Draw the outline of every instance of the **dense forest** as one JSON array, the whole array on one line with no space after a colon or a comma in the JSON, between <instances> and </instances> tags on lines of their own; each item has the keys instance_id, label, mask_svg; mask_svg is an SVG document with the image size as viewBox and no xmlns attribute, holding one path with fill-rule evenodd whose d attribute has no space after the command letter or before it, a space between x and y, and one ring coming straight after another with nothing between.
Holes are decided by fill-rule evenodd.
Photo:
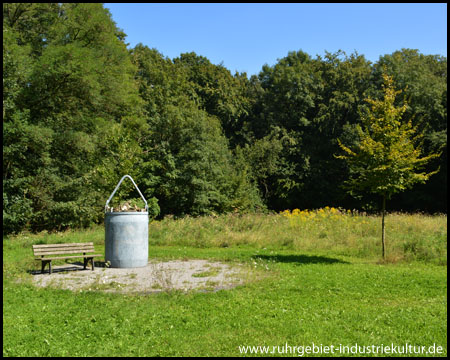
<instances>
[{"instance_id":1,"label":"dense forest","mask_svg":"<svg viewBox=\"0 0 450 360\"><path fill-rule=\"evenodd\" d=\"M141 44L127 50L126 34L117 27L108 10L101 4L45 3L3 3L3 234L23 231L60 230L70 227L83 227L102 222L105 202L123 175L131 174L149 203L151 217L218 214L222 213L293 209L311 209L328 206L377 211L381 205L379 197L364 193L350 194L342 187L349 173L346 163L335 156L342 153L338 141L350 145L357 141L356 127L361 121L361 113L368 105L366 98L382 98L383 73L391 75L397 89L404 91L396 100L398 105L407 102L404 120L411 120L423 134L425 154L442 150L441 156L429 163L427 171L441 169L429 181L393 196L388 205L388 211L404 211L447 212L447 58L439 55L425 55L414 49L403 49L382 56L374 64L358 53L348 55L341 51L314 57L300 50L290 52L273 66L264 65L258 75L232 74L222 65L212 64L206 57L190 52L170 60L157 50ZM116 195L118 200L140 198L129 182L125 182Z\"/></svg>"}]
</instances>

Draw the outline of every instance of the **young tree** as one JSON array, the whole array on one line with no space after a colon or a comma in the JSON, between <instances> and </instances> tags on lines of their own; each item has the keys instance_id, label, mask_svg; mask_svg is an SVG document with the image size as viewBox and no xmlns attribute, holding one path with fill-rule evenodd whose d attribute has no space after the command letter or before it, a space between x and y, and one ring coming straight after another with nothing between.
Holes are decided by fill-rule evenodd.
<instances>
[{"instance_id":1,"label":"young tree","mask_svg":"<svg viewBox=\"0 0 450 360\"><path fill-rule=\"evenodd\" d=\"M338 140L340 147L346 154L335 157L346 160L349 165L350 177L345 183L350 195L354 192L365 191L381 195L383 200L382 207L382 257L385 258L385 218L386 200L396 193L411 187L416 183L423 183L428 180L430 176L438 172L438 169L429 173L424 172L423 168L429 160L441 154L422 155L422 141L423 135L412 125L412 121L402 121L402 117L407 109L406 101L399 107L394 105L396 96L402 92L395 90L392 77L383 74L384 83L383 87L384 100L365 99L371 106L365 113L361 113L362 126L356 126L359 141L352 149L344 145Z\"/></svg>"}]
</instances>

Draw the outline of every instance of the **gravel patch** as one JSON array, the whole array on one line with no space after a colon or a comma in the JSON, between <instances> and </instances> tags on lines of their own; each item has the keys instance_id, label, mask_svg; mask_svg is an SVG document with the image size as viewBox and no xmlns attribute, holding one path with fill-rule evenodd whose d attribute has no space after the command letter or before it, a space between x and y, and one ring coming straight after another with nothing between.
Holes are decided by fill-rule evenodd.
<instances>
[{"instance_id":1,"label":"gravel patch","mask_svg":"<svg viewBox=\"0 0 450 360\"><path fill-rule=\"evenodd\" d=\"M239 264L227 264L219 262L213 262L206 260L174 260L163 262L150 262L146 267L132 268L108 268L96 267L93 272L90 268L83 270L83 265L71 264L52 266L53 270L51 276L46 269L43 274L39 272L34 274L33 281L37 286L44 287L48 286L80 292L85 291L96 291L127 293L149 293L174 290L189 291L195 290L200 291L217 291L223 289L228 289L244 283L248 270Z\"/></svg>"}]
</instances>

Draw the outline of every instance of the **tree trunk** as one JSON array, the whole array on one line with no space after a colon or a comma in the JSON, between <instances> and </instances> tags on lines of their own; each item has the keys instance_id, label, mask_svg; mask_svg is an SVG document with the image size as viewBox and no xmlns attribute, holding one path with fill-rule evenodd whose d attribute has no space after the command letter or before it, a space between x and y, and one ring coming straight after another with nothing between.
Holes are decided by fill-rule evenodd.
<instances>
[{"instance_id":1,"label":"tree trunk","mask_svg":"<svg viewBox=\"0 0 450 360\"><path fill-rule=\"evenodd\" d=\"M385 258L385 217L386 199L386 194L383 194L383 198L382 213L382 255L383 261Z\"/></svg>"}]
</instances>

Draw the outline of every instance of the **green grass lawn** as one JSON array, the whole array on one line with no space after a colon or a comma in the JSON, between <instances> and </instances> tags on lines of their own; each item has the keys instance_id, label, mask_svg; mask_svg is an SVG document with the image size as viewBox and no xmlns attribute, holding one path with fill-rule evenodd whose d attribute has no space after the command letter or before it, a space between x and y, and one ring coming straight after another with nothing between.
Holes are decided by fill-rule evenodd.
<instances>
[{"instance_id":1,"label":"green grass lawn","mask_svg":"<svg viewBox=\"0 0 450 360\"><path fill-rule=\"evenodd\" d=\"M447 356L447 307L446 216L426 217L422 215L391 215L387 220L390 255L385 263L379 260L379 241L376 230L380 218L359 216L355 222L350 216L342 214L336 219L322 218L318 212L311 223L283 215L220 216L216 218L188 218L176 220L168 219L150 224L150 258L163 260L197 258L244 263L258 271L260 278L232 289L213 292L185 292L174 291L148 295L125 295L93 291L75 292L50 288L37 288L32 285L30 270L39 269L41 265L33 260L31 244L41 243L93 241L98 251L104 251L104 232L101 226L86 230L52 234L25 234L3 239L3 356L251 356L240 352L240 346L309 346L316 345L373 346L390 345L443 346L442 356ZM411 243L417 244L412 252ZM275 354L293 356L299 354Z\"/></svg>"}]
</instances>

